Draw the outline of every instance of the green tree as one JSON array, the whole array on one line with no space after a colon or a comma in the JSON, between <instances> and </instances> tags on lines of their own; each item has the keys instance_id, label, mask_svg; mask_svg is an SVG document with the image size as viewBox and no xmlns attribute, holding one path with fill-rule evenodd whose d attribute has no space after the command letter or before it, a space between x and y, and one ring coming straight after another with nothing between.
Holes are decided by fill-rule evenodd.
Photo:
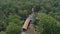
<instances>
[{"instance_id":1,"label":"green tree","mask_svg":"<svg viewBox=\"0 0 60 34\"><path fill-rule=\"evenodd\" d=\"M6 30L6 34L19 34L20 30L21 30L20 26L19 26L16 24L12 22L13 23L9 23L9 25L8 25Z\"/></svg>"},{"instance_id":2,"label":"green tree","mask_svg":"<svg viewBox=\"0 0 60 34\"><path fill-rule=\"evenodd\" d=\"M20 21L18 16L15 14L14 15L10 15L9 20L8 26L7 26L6 30L6 34L19 34L21 30L22 21Z\"/></svg>"},{"instance_id":3,"label":"green tree","mask_svg":"<svg viewBox=\"0 0 60 34\"><path fill-rule=\"evenodd\" d=\"M39 13L38 16L40 19L37 23L36 21L37 25L36 27L37 31L37 34L60 34L60 28L59 30L60 26L59 23L60 25L60 23L52 17L43 13Z\"/></svg>"},{"instance_id":4,"label":"green tree","mask_svg":"<svg viewBox=\"0 0 60 34\"><path fill-rule=\"evenodd\" d=\"M1 31L0 34L6 34L6 32Z\"/></svg>"}]
</instances>

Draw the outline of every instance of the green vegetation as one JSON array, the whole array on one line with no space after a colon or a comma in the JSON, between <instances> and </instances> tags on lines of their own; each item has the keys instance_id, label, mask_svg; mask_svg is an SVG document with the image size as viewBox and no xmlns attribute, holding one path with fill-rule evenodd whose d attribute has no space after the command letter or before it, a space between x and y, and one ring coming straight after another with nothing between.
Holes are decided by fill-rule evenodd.
<instances>
[{"instance_id":1,"label":"green vegetation","mask_svg":"<svg viewBox=\"0 0 60 34\"><path fill-rule=\"evenodd\" d=\"M43 13L39 13L38 16L40 19L35 26L36 26L36 30L38 31L35 31L39 34L41 33L42 34L60 34L60 23L52 17Z\"/></svg>"},{"instance_id":2,"label":"green vegetation","mask_svg":"<svg viewBox=\"0 0 60 34\"><path fill-rule=\"evenodd\" d=\"M36 17L40 18L39 19L39 20L35 22L37 23L34 23L36 31L36 34L60 34L60 0L0 0L0 34L19 34L21 31L21 27L27 17L31 12L32 5L33 6L35 6L35 11L38 11L39 8L39 12L38 12Z\"/></svg>"}]
</instances>

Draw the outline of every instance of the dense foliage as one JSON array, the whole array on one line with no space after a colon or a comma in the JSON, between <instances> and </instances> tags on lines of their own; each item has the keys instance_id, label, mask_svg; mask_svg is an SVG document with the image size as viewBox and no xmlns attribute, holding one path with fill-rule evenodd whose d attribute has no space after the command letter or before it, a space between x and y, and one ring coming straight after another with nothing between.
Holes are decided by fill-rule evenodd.
<instances>
[{"instance_id":1,"label":"dense foliage","mask_svg":"<svg viewBox=\"0 0 60 34\"><path fill-rule=\"evenodd\" d=\"M36 30L38 31L35 31L39 34L41 33L42 34L60 34L60 23L52 17L43 13L39 13L38 16L40 19L40 20L36 22L38 23L34 26L36 26Z\"/></svg>"},{"instance_id":2,"label":"dense foliage","mask_svg":"<svg viewBox=\"0 0 60 34\"><path fill-rule=\"evenodd\" d=\"M38 12L36 17L40 18L38 19L40 20L36 21L37 22L33 24L35 24L36 34L60 34L60 0L0 0L0 34L19 34L21 31L21 27L28 15L31 14L31 10L32 6L35 6L35 11L37 11L35 12L40 11Z\"/></svg>"}]
</instances>

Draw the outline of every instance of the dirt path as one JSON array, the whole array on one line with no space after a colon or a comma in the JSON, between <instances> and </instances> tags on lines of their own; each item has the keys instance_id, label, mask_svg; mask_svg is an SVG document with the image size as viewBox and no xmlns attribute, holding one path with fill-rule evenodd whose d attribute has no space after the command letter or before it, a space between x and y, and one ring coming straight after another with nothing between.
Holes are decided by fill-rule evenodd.
<instances>
[{"instance_id":1,"label":"dirt path","mask_svg":"<svg viewBox=\"0 0 60 34\"><path fill-rule=\"evenodd\" d=\"M35 34L35 30L33 24L31 24L28 29L27 32L27 34Z\"/></svg>"}]
</instances>

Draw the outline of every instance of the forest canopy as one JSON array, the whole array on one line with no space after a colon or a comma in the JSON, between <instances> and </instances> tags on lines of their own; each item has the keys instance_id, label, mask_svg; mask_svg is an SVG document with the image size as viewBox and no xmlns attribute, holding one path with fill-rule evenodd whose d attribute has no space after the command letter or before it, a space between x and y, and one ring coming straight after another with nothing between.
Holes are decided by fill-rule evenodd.
<instances>
[{"instance_id":1,"label":"forest canopy","mask_svg":"<svg viewBox=\"0 0 60 34\"><path fill-rule=\"evenodd\" d=\"M60 0L0 0L0 34L17 34L21 33L21 29L22 25L27 17L28 17L29 14L31 14L31 9L34 5L35 6L35 10L33 11L36 11L37 15L36 17L40 18L38 19L40 20L35 22L37 23L34 23L36 32L36 34L60 34ZM38 12L38 13L37 14L37 12Z\"/></svg>"}]
</instances>

